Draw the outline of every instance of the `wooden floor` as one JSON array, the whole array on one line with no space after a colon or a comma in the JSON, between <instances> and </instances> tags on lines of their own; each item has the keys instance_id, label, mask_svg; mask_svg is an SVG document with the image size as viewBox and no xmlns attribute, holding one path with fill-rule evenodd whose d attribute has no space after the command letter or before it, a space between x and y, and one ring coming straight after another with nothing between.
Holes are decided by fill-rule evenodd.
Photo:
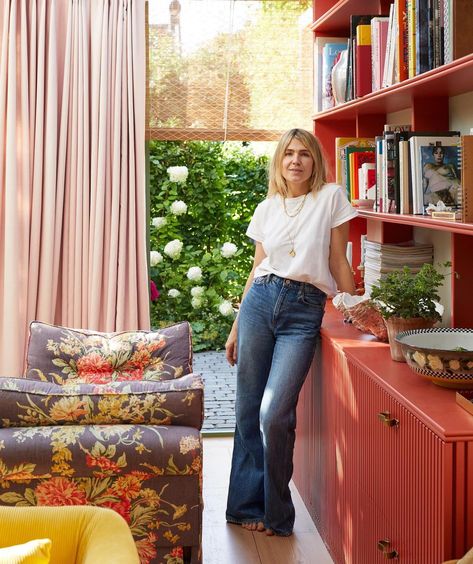
<instances>
[{"instance_id":1,"label":"wooden floor","mask_svg":"<svg viewBox=\"0 0 473 564\"><path fill-rule=\"evenodd\" d=\"M232 439L227 437L219 438L205 438L204 440L204 507L203 530L203 564L333 564L331 559L297 491L293 487L293 498L296 509L296 519L294 533L291 537L266 537L265 533L249 532L238 526L225 523L225 508L232 449Z\"/></svg>"}]
</instances>

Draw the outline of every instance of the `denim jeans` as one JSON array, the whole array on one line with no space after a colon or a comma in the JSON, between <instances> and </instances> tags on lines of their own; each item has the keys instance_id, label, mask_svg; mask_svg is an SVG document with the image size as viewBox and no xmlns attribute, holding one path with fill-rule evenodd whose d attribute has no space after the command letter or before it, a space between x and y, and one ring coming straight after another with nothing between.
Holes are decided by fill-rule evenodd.
<instances>
[{"instance_id":1,"label":"denim jeans","mask_svg":"<svg viewBox=\"0 0 473 564\"><path fill-rule=\"evenodd\" d=\"M314 355L324 311L326 294L311 284L294 281L271 275L256 278L244 299L240 311L238 325L237 387L236 400L236 423L232 464L226 516L227 522L238 523L261 522L276 534L284 536L292 533L295 516L289 485L293 470L293 455L296 421L296 408L299 394Z\"/></svg>"}]
</instances>

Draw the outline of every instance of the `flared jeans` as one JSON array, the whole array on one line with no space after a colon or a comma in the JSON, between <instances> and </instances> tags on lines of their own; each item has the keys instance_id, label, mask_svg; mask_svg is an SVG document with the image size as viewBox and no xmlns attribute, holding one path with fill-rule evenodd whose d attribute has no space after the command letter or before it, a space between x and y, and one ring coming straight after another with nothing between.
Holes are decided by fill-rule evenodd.
<instances>
[{"instance_id":1,"label":"flared jeans","mask_svg":"<svg viewBox=\"0 0 473 564\"><path fill-rule=\"evenodd\" d=\"M327 295L311 284L293 281L270 274L255 279L241 306L238 323L238 340L236 409L236 423L226 518L228 522L239 523L262 522L277 535L286 536L292 533L295 516L289 485L293 470L293 456L296 421L296 407L300 391L312 361L319 335Z\"/></svg>"}]
</instances>

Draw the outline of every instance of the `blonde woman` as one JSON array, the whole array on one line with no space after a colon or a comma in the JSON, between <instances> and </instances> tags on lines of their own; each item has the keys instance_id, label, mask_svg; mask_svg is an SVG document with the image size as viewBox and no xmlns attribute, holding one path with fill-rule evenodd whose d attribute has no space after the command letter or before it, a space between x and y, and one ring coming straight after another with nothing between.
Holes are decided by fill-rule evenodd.
<instances>
[{"instance_id":1,"label":"blonde woman","mask_svg":"<svg viewBox=\"0 0 473 564\"><path fill-rule=\"evenodd\" d=\"M231 365L237 362L236 423L232 464L226 515L227 522L238 524L249 530L265 531L267 535L287 536L292 534L295 516L289 485L293 469L293 454L298 396L312 360L319 335L326 299L337 291L355 293L355 288L351 268L346 258L349 221L357 215L340 187L326 182L325 162L317 139L306 130L292 129L284 134L280 140L271 163L267 198L258 205L247 230L247 235L255 241L254 263L244 290L241 307L226 343L226 356Z\"/></svg>"}]
</instances>

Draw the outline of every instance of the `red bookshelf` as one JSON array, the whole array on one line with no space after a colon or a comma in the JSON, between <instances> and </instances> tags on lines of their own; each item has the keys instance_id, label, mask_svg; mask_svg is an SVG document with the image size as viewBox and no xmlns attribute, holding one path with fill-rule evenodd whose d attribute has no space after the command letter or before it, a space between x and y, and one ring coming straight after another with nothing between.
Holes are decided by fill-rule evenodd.
<instances>
[{"instance_id":1,"label":"red bookshelf","mask_svg":"<svg viewBox=\"0 0 473 564\"><path fill-rule=\"evenodd\" d=\"M329 307L323 324L322 343L299 400L294 480L336 564L355 562L382 563L395 552L399 561L411 564L430 564L462 556L473 543L473 489L467 485L473 469L473 417L456 405L454 391L440 388L416 375L404 364L391 361L388 346L342 322L340 313ZM315 133L321 141L333 180L335 176L335 137L373 137L380 134L391 113L408 109L413 130L446 130L450 128L449 97L473 91L473 53L451 63L313 116ZM358 265L360 234L367 233L369 239L392 244L413 239L415 229L432 230L451 234L442 238L443 252L452 261L451 296L452 326L473 328L473 301L471 295L473 224L444 221L421 216L378 213L362 210L349 228L353 245L353 265ZM314 0L314 20L312 28L316 36L348 36L350 14L388 14L390 1L379 0ZM384 426L378 415L386 410L400 423L390 428Z\"/></svg>"}]
</instances>

